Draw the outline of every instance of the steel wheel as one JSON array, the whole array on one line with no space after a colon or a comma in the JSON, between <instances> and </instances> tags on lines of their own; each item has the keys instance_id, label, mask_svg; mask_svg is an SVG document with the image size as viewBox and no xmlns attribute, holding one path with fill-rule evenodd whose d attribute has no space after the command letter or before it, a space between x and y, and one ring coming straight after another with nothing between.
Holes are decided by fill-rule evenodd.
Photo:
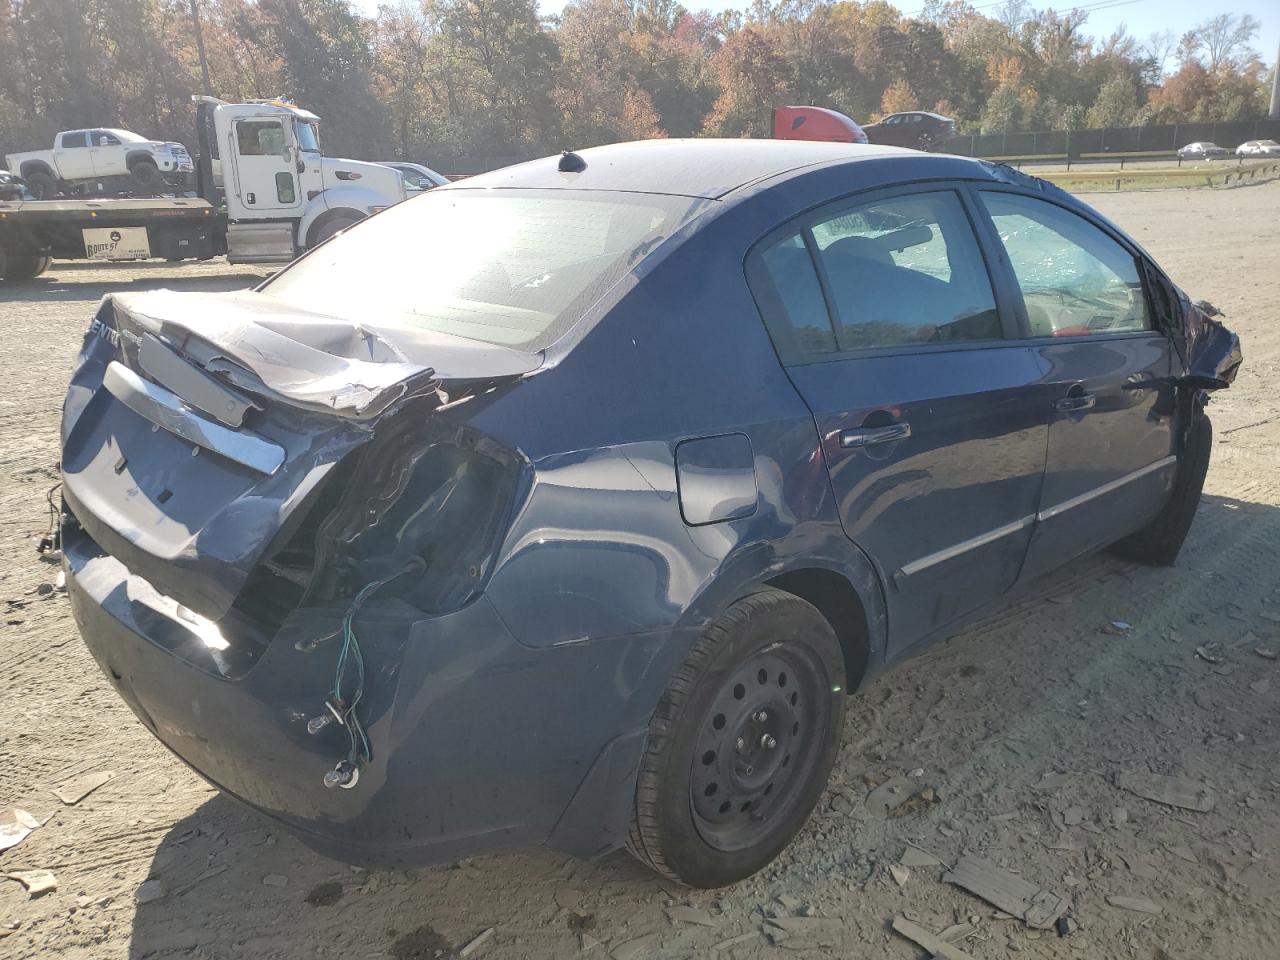
<instances>
[{"instance_id":1,"label":"steel wheel","mask_svg":"<svg viewBox=\"0 0 1280 960\"><path fill-rule=\"evenodd\" d=\"M829 622L811 603L781 590L764 588L733 603L697 640L671 679L653 717L637 783L633 824L627 844L632 853L667 877L698 887L712 888L734 883L769 864L801 828L825 786L837 752L844 707L845 668L841 647Z\"/></svg>"},{"instance_id":2,"label":"steel wheel","mask_svg":"<svg viewBox=\"0 0 1280 960\"><path fill-rule=\"evenodd\" d=\"M708 844L720 850L738 850L751 845L758 838L762 822L784 815L797 796L796 784L804 782L817 756L815 732L823 729L829 718L831 698L823 695L819 667L804 651L775 648L759 652L731 674L705 717L690 782L690 797L698 830Z\"/></svg>"}]
</instances>

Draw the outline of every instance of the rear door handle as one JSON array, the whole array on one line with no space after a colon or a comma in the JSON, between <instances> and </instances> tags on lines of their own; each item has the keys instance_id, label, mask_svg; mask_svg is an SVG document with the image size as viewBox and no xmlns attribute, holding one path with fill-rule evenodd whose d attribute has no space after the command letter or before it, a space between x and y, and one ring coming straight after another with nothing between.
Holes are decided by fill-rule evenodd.
<instances>
[{"instance_id":1,"label":"rear door handle","mask_svg":"<svg viewBox=\"0 0 1280 960\"><path fill-rule=\"evenodd\" d=\"M911 425L903 420L885 426L857 428L844 430L840 434L840 444L842 448L855 448L904 439L911 436Z\"/></svg>"},{"instance_id":2,"label":"rear door handle","mask_svg":"<svg viewBox=\"0 0 1280 960\"><path fill-rule=\"evenodd\" d=\"M1089 394L1077 394L1056 400L1053 405L1055 410L1059 412L1075 412L1090 409L1096 405L1096 396Z\"/></svg>"}]
</instances>

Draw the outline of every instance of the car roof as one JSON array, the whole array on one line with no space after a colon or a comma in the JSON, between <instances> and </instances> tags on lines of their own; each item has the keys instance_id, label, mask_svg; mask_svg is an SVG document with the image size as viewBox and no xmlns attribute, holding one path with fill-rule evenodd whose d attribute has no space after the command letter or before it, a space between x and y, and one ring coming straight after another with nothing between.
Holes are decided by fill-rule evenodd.
<instances>
[{"instance_id":1,"label":"car roof","mask_svg":"<svg viewBox=\"0 0 1280 960\"><path fill-rule=\"evenodd\" d=\"M921 157L918 151L878 145L763 139L656 139L594 147L575 152L587 165L579 172L559 171L559 157L549 157L482 174L453 185L453 189L502 188L599 190L664 194L717 199L750 184L827 163L902 156Z\"/></svg>"}]
</instances>

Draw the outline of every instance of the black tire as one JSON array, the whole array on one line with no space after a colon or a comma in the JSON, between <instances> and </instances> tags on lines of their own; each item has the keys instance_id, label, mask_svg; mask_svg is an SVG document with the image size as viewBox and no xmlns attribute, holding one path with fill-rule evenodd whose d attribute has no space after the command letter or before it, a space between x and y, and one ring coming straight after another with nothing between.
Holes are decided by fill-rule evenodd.
<instances>
[{"instance_id":1,"label":"black tire","mask_svg":"<svg viewBox=\"0 0 1280 960\"><path fill-rule=\"evenodd\" d=\"M312 249L330 238L337 233L361 221L364 217L353 211L344 211L329 216L313 225L308 234L307 250Z\"/></svg>"},{"instance_id":2,"label":"black tire","mask_svg":"<svg viewBox=\"0 0 1280 960\"><path fill-rule=\"evenodd\" d=\"M718 888L742 880L770 863L800 830L824 790L838 750L844 713L844 664L839 642L829 623L814 606L795 596L770 587L737 601L703 633L673 677L654 714L640 768L628 849L640 860L667 878L698 888Z\"/></svg>"},{"instance_id":3,"label":"black tire","mask_svg":"<svg viewBox=\"0 0 1280 960\"><path fill-rule=\"evenodd\" d=\"M46 200L56 198L60 193L57 182L53 176L44 171L35 171L25 177L28 189L36 200Z\"/></svg>"},{"instance_id":4,"label":"black tire","mask_svg":"<svg viewBox=\"0 0 1280 960\"><path fill-rule=\"evenodd\" d=\"M0 251L0 275L5 281L14 282L28 281L42 274L48 267L51 262L51 258L35 252L8 252Z\"/></svg>"},{"instance_id":5,"label":"black tire","mask_svg":"<svg viewBox=\"0 0 1280 960\"><path fill-rule=\"evenodd\" d=\"M1192 524L1199 502L1210 459L1213 436L1211 421L1203 412L1197 412L1180 455L1170 497L1163 509L1147 526L1116 543L1112 549L1118 556L1139 563L1157 566L1173 566Z\"/></svg>"},{"instance_id":6,"label":"black tire","mask_svg":"<svg viewBox=\"0 0 1280 960\"><path fill-rule=\"evenodd\" d=\"M162 186L163 182L156 164L150 160L143 159L135 162L130 168L130 172L137 188L146 191L153 191Z\"/></svg>"}]
</instances>

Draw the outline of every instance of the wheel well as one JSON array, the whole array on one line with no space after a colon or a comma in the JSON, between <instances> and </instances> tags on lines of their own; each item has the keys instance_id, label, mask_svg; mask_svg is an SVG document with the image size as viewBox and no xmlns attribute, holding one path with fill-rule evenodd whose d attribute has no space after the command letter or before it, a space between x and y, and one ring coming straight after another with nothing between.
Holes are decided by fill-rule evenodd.
<instances>
[{"instance_id":1,"label":"wheel well","mask_svg":"<svg viewBox=\"0 0 1280 960\"><path fill-rule=\"evenodd\" d=\"M845 577L835 571L822 568L807 568L786 573L767 581L769 585L804 599L818 609L831 625L841 645L846 667L846 690L851 693L856 690L866 672L869 660L870 646L865 606L857 592Z\"/></svg>"},{"instance_id":2,"label":"wheel well","mask_svg":"<svg viewBox=\"0 0 1280 960\"><path fill-rule=\"evenodd\" d=\"M353 216L359 221L366 216L354 208L344 207L336 207L328 210L318 216L307 229L306 246L308 250L316 245L315 238L319 230L335 218Z\"/></svg>"},{"instance_id":3,"label":"wheel well","mask_svg":"<svg viewBox=\"0 0 1280 960\"><path fill-rule=\"evenodd\" d=\"M26 178L36 173L45 173L57 180L57 176L53 172L47 164L37 161L29 161L21 166L19 173L22 177Z\"/></svg>"},{"instance_id":4,"label":"wheel well","mask_svg":"<svg viewBox=\"0 0 1280 960\"><path fill-rule=\"evenodd\" d=\"M146 161L158 166L153 155L146 151L135 151L126 155L126 167L130 169L138 163L142 161Z\"/></svg>"}]
</instances>

